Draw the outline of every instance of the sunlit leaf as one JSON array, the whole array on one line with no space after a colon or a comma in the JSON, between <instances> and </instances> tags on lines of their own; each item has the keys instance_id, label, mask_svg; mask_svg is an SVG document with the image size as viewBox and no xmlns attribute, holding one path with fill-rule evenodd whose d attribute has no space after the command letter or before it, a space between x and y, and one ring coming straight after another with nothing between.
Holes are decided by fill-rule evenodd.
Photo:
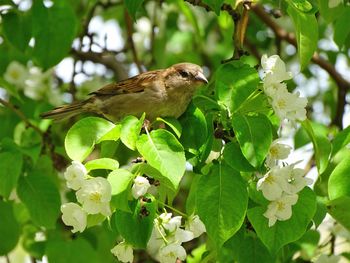
<instances>
[{"instance_id":1,"label":"sunlit leaf","mask_svg":"<svg viewBox=\"0 0 350 263\"><path fill-rule=\"evenodd\" d=\"M233 116L232 121L232 125L241 149L243 154L248 161L255 167L259 167L264 160L267 154L272 141L272 131L271 124L268 118L264 115L260 114L255 116L243 115L238 114Z\"/></svg>"},{"instance_id":2,"label":"sunlit leaf","mask_svg":"<svg viewBox=\"0 0 350 263\"><path fill-rule=\"evenodd\" d=\"M317 20L314 14L307 14L299 11L290 5L287 10L288 13L291 17L295 28L297 41L299 59L300 63L301 70L304 70L309 63L317 47L318 37L318 25Z\"/></svg>"},{"instance_id":3,"label":"sunlit leaf","mask_svg":"<svg viewBox=\"0 0 350 263\"><path fill-rule=\"evenodd\" d=\"M92 151L96 142L112 129L116 126L114 124L104 119L95 117L88 117L78 121L71 127L67 133L65 140L65 148L68 156L73 160L83 161Z\"/></svg>"},{"instance_id":4,"label":"sunlit leaf","mask_svg":"<svg viewBox=\"0 0 350 263\"><path fill-rule=\"evenodd\" d=\"M246 213L248 198L246 186L239 173L234 170L225 164L216 164L211 169L209 174L203 175L197 185L197 192L196 205L198 214L205 225L209 237L215 245L216 249L220 249L224 243L236 233L241 226Z\"/></svg>"},{"instance_id":5,"label":"sunlit leaf","mask_svg":"<svg viewBox=\"0 0 350 263\"><path fill-rule=\"evenodd\" d=\"M168 179L171 183L172 189L174 190L178 188L180 181L185 171L185 165L186 161L183 147L178 141L174 135L167 131L162 129L152 131L148 134L144 134L140 136L136 144L138 150L147 161L150 165L159 170L162 175Z\"/></svg>"}]
</instances>

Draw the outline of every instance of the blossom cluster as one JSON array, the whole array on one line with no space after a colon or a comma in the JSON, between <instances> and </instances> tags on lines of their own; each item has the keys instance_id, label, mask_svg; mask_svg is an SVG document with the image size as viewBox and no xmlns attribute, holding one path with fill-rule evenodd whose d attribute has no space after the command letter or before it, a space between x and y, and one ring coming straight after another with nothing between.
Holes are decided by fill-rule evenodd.
<instances>
[{"instance_id":1,"label":"blossom cluster","mask_svg":"<svg viewBox=\"0 0 350 263\"><path fill-rule=\"evenodd\" d=\"M186 260L186 251L182 245L183 242L187 242L199 236L206 231L206 230L204 225L197 215L191 215L187 220L183 229L181 225L182 216L178 216L172 217L172 214L165 212L158 216L154 221L154 225L150 239L147 245L147 250L150 255L158 261L162 263L174 263L178 260ZM111 251L121 262L133 262L133 249L131 245L126 243L123 241L115 246Z\"/></svg>"},{"instance_id":2,"label":"blossom cluster","mask_svg":"<svg viewBox=\"0 0 350 263\"><path fill-rule=\"evenodd\" d=\"M267 58L267 55L262 55L261 62L264 73L263 82L263 88L264 92L268 97L270 102L273 109L276 114L281 120L286 119L293 121L298 120L302 121L306 119L306 112L305 108L307 104L307 99L300 96L299 92L294 93L290 93L287 89L287 85L282 81L288 80L292 78L292 73L286 71L285 63L282 61L278 55L273 55Z\"/></svg>"},{"instance_id":3,"label":"blossom cluster","mask_svg":"<svg viewBox=\"0 0 350 263\"><path fill-rule=\"evenodd\" d=\"M4 75L4 79L9 83L15 87L20 91L23 91L24 95L34 100L39 100L45 98L53 105L60 105L62 102L60 94L58 89L52 89L53 83L53 70L47 70L46 72L42 72L40 68L32 66L27 67L23 65L16 61L12 61L8 66Z\"/></svg>"},{"instance_id":4,"label":"blossom cluster","mask_svg":"<svg viewBox=\"0 0 350 263\"><path fill-rule=\"evenodd\" d=\"M305 177L305 171L299 168L295 168L296 163L290 165L282 166L278 166L278 160L286 159L290 153L291 147L276 140L271 144L266 162L267 166L271 169L261 178L260 178L257 184L257 189L262 191L263 196L268 200L271 201L268 206L267 211L263 214L269 221L269 227L273 226L276 222L278 220L282 221L287 220L292 216L292 206L297 203L298 197L298 193L308 184L312 183L311 179Z\"/></svg>"},{"instance_id":5,"label":"blossom cluster","mask_svg":"<svg viewBox=\"0 0 350 263\"><path fill-rule=\"evenodd\" d=\"M65 170L64 176L66 180L67 187L77 191L75 196L80 204L72 202L61 205L62 219L65 224L73 227L72 232L83 232L86 227L88 214L101 214L108 217L111 213L110 207L111 193L111 185L104 177L89 177L86 169L84 165L77 161L73 161L71 165Z\"/></svg>"}]
</instances>

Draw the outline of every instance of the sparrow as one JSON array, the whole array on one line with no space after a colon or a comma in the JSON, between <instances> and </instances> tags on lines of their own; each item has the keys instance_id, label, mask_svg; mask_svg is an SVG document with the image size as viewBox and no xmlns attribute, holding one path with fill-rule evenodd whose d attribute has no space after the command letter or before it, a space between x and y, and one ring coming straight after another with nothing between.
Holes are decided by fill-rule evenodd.
<instances>
[{"instance_id":1,"label":"sparrow","mask_svg":"<svg viewBox=\"0 0 350 263\"><path fill-rule=\"evenodd\" d=\"M168 68L149 71L119 82L109 84L96 91L90 93L90 98L80 102L75 102L71 104L58 107L48 112L42 113L40 117L59 120L71 117L81 113L92 113L101 115L110 120L116 122L128 115L132 115L139 117L146 112L146 119L150 121L154 120L158 117L173 117L177 118L183 114L191 100L193 95L198 87L208 82L201 67L195 64L189 63L179 63Z\"/></svg>"}]
</instances>

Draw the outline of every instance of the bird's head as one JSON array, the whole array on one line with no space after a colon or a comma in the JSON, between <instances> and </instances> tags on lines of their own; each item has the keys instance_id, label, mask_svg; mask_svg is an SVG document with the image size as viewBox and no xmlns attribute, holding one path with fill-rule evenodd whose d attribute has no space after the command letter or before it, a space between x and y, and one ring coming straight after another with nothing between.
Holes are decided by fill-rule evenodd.
<instances>
[{"instance_id":1,"label":"bird's head","mask_svg":"<svg viewBox=\"0 0 350 263\"><path fill-rule=\"evenodd\" d=\"M174 89L181 88L195 88L201 85L208 83L208 81L204 75L201 67L195 64L189 63L180 63L172 66L165 71L165 80L166 86Z\"/></svg>"}]
</instances>

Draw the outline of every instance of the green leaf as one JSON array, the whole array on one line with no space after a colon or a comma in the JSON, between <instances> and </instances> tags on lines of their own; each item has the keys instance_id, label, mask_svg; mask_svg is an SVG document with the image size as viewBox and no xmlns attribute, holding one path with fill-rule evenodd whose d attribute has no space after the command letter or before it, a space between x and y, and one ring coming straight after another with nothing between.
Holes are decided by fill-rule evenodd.
<instances>
[{"instance_id":1,"label":"green leaf","mask_svg":"<svg viewBox=\"0 0 350 263\"><path fill-rule=\"evenodd\" d=\"M0 232L1 239L0 246L0 255L4 255L8 254L11 250L15 248L17 243L18 243L20 235L20 226L15 217L13 209L12 203L8 203L3 201L0 199L0 219L1 217Z\"/></svg>"},{"instance_id":2,"label":"green leaf","mask_svg":"<svg viewBox=\"0 0 350 263\"><path fill-rule=\"evenodd\" d=\"M331 174L329 178L328 185L328 191L329 197L331 200L346 196L350 197L350 154L347 154L335 168Z\"/></svg>"},{"instance_id":3,"label":"green leaf","mask_svg":"<svg viewBox=\"0 0 350 263\"><path fill-rule=\"evenodd\" d=\"M12 190L16 187L18 179L20 175L22 168L23 161L22 154L19 152L2 152L0 155L0 195L6 198L8 198Z\"/></svg>"},{"instance_id":4,"label":"green leaf","mask_svg":"<svg viewBox=\"0 0 350 263\"><path fill-rule=\"evenodd\" d=\"M316 162L319 174L322 174L326 169L328 165L331 151L331 145L328 138L323 134L321 129L316 125L314 125L308 120L306 120L302 122L302 126L307 132L313 144L315 154Z\"/></svg>"},{"instance_id":5,"label":"green leaf","mask_svg":"<svg viewBox=\"0 0 350 263\"><path fill-rule=\"evenodd\" d=\"M208 175L203 175L198 182L197 191L196 203L198 214L205 225L209 237L218 250L220 250L224 243L236 233L243 223L246 212L248 200L248 195L246 186L239 173L228 166L224 164L214 164Z\"/></svg>"},{"instance_id":6,"label":"green leaf","mask_svg":"<svg viewBox=\"0 0 350 263\"><path fill-rule=\"evenodd\" d=\"M346 40L350 33L350 28L348 25L348 20L350 16L350 7L348 6L349 7L344 8L344 12L342 14L336 21L334 28L334 40L340 49L342 48L345 43Z\"/></svg>"},{"instance_id":7,"label":"green leaf","mask_svg":"<svg viewBox=\"0 0 350 263\"><path fill-rule=\"evenodd\" d=\"M36 225L41 226L48 228L54 228L56 224L57 219L60 213L60 196L57 188L50 178L44 175L38 174L30 174L20 178L17 189L18 196L28 209L32 220Z\"/></svg>"},{"instance_id":8,"label":"green leaf","mask_svg":"<svg viewBox=\"0 0 350 263\"><path fill-rule=\"evenodd\" d=\"M269 120L265 115L260 114L255 116L243 115L234 115L232 118L232 125L236 136L243 154L248 161L255 167L259 167L263 162L267 154L272 141L272 131L271 124Z\"/></svg>"},{"instance_id":9,"label":"green leaf","mask_svg":"<svg viewBox=\"0 0 350 263\"><path fill-rule=\"evenodd\" d=\"M147 244L152 232L154 219L155 219L157 207L155 198L149 194L144 197L148 199L147 201L139 200L133 200L131 204L132 209L133 213L129 213L122 211L116 211L115 222L118 231L127 243L131 244L135 248L146 248Z\"/></svg>"},{"instance_id":10,"label":"green leaf","mask_svg":"<svg viewBox=\"0 0 350 263\"><path fill-rule=\"evenodd\" d=\"M95 117L87 117L76 122L69 130L65 138L65 148L68 156L73 160L83 161L92 151L96 142L100 140L105 134L115 127L114 124L104 119Z\"/></svg>"},{"instance_id":11,"label":"green leaf","mask_svg":"<svg viewBox=\"0 0 350 263\"><path fill-rule=\"evenodd\" d=\"M69 52L77 30L77 19L69 1L65 0L55 1L53 6L49 8L45 7L42 1L34 1L32 7L33 17L32 15L33 27L33 35L35 39L33 54L36 63L37 63L45 70L59 63Z\"/></svg>"},{"instance_id":12,"label":"green leaf","mask_svg":"<svg viewBox=\"0 0 350 263\"><path fill-rule=\"evenodd\" d=\"M317 48L318 38L318 25L317 20L314 14L307 14L299 11L290 5L287 9L288 13L292 19L295 28L297 41L299 59L300 63L301 70L304 70L308 64Z\"/></svg>"},{"instance_id":13,"label":"green leaf","mask_svg":"<svg viewBox=\"0 0 350 263\"><path fill-rule=\"evenodd\" d=\"M79 263L83 263L87 262L92 263L98 263L97 253L95 249L93 248L91 243L83 238L79 237L72 240L67 239L63 240L52 239L47 241L46 248L46 252L49 262L60 263L72 262Z\"/></svg>"},{"instance_id":14,"label":"green leaf","mask_svg":"<svg viewBox=\"0 0 350 263\"><path fill-rule=\"evenodd\" d=\"M111 203L117 208L115 209L122 210L127 212L131 211L130 210L128 203L129 190L135 176L133 174L126 170L122 169L118 169L118 170L113 171L108 175L107 179L111 185L112 191L112 199Z\"/></svg>"},{"instance_id":15,"label":"green leaf","mask_svg":"<svg viewBox=\"0 0 350 263\"><path fill-rule=\"evenodd\" d=\"M218 15L220 14L221 7L224 2L224 0L203 0L202 2L206 4L211 8L212 8L214 12L215 12L217 16Z\"/></svg>"},{"instance_id":16,"label":"green leaf","mask_svg":"<svg viewBox=\"0 0 350 263\"><path fill-rule=\"evenodd\" d=\"M255 169L248 161L244 156L240 148L238 143L236 141L232 141L225 145L223 156L226 163L233 168L238 171L250 172L255 171Z\"/></svg>"},{"instance_id":17,"label":"green leaf","mask_svg":"<svg viewBox=\"0 0 350 263\"><path fill-rule=\"evenodd\" d=\"M179 121L175 118L170 117L166 117L162 118L158 117L156 120L164 123L172 129L178 138L181 136L182 131L182 127Z\"/></svg>"},{"instance_id":18,"label":"green leaf","mask_svg":"<svg viewBox=\"0 0 350 263\"><path fill-rule=\"evenodd\" d=\"M150 165L160 171L162 175L168 179L171 184L171 189L176 190L185 171L186 160L183 147L178 141L174 135L167 131L162 129L158 130L154 130L150 133L141 135L136 143L137 149L140 153L147 161Z\"/></svg>"},{"instance_id":19,"label":"green leaf","mask_svg":"<svg viewBox=\"0 0 350 263\"><path fill-rule=\"evenodd\" d=\"M209 110L219 111L220 109L220 107L217 101L214 99L207 96L201 95L196 95L195 97L194 95L192 102L193 100L194 105L199 108L204 112L211 111Z\"/></svg>"},{"instance_id":20,"label":"green leaf","mask_svg":"<svg viewBox=\"0 0 350 263\"><path fill-rule=\"evenodd\" d=\"M190 215L196 212L196 196L198 183L201 177L201 175L199 174L192 173L192 180L190 184L191 185L190 188L186 201L186 213Z\"/></svg>"},{"instance_id":21,"label":"green leaf","mask_svg":"<svg viewBox=\"0 0 350 263\"><path fill-rule=\"evenodd\" d=\"M289 4L294 6L297 9L302 12L304 12L306 13L312 10L313 8L312 4L309 1L305 0L288 0L288 2Z\"/></svg>"},{"instance_id":22,"label":"green leaf","mask_svg":"<svg viewBox=\"0 0 350 263\"><path fill-rule=\"evenodd\" d=\"M241 230L226 242L223 248L223 252L220 256L223 262L227 262L226 258L235 259L234 263L235 262L253 262L266 263L277 262L270 254L266 247L262 243L256 235L256 234L251 231L241 229Z\"/></svg>"},{"instance_id":23,"label":"green leaf","mask_svg":"<svg viewBox=\"0 0 350 263\"><path fill-rule=\"evenodd\" d=\"M86 163L85 166L88 172L92 170L100 169L115 170L119 168L119 162L113 159L109 158L102 158L98 159L92 160Z\"/></svg>"},{"instance_id":24,"label":"green leaf","mask_svg":"<svg viewBox=\"0 0 350 263\"><path fill-rule=\"evenodd\" d=\"M27 49L29 41L31 37L31 18L30 13L26 13L11 9L8 13L6 13L1 15L2 17L3 32L6 38L14 47L23 52Z\"/></svg>"},{"instance_id":25,"label":"green leaf","mask_svg":"<svg viewBox=\"0 0 350 263\"><path fill-rule=\"evenodd\" d=\"M171 194L175 193L175 189L173 187L173 183L168 178L163 176L158 170L146 163L138 163L133 166L132 173L137 174L144 174L157 180L160 182L160 186L162 187L166 187L167 188L166 190L167 192L172 191L173 193Z\"/></svg>"},{"instance_id":26,"label":"green leaf","mask_svg":"<svg viewBox=\"0 0 350 263\"><path fill-rule=\"evenodd\" d=\"M341 16L343 11L344 11L344 6L343 4L339 4L337 7L333 8L329 8L329 0L318 0L319 7L321 16L325 19L328 24L329 24Z\"/></svg>"},{"instance_id":27,"label":"green leaf","mask_svg":"<svg viewBox=\"0 0 350 263\"><path fill-rule=\"evenodd\" d=\"M335 220L341 224L349 231L350 231L350 209L349 211L350 197L348 196L345 196L329 201L327 205L328 212Z\"/></svg>"},{"instance_id":28,"label":"green leaf","mask_svg":"<svg viewBox=\"0 0 350 263\"><path fill-rule=\"evenodd\" d=\"M256 70L248 65L243 64L239 61L235 61L228 64L225 64L219 68L215 75L215 88L219 103L224 104L229 110L232 113L239 109L243 102L245 102L249 95L255 91L260 81L260 79Z\"/></svg>"},{"instance_id":29,"label":"green leaf","mask_svg":"<svg viewBox=\"0 0 350 263\"><path fill-rule=\"evenodd\" d=\"M308 230L303 236L303 237L296 242L301 248L301 253L305 256L310 259L314 257L320 238L320 234L318 231L314 230Z\"/></svg>"},{"instance_id":30,"label":"green leaf","mask_svg":"<svg viewBox=\"0 0 350 263\"><path fill-rule=\"evenodd\" d=\"M313 221L316 227L316 228L322 223L324 219L327 214L327 210L326 206L324 202L325 201L321 199L323 198L318 197L317 200L317 208L315 214L313 218Z\"/></svg>"},{"instance_id":31,"label":"green leaf","mask_svg":"<svg viewBox=\"0 0 350 263\"><path fill-rule=\"evenodd\" d=\"M131 150L135 150L136 146L136 142L140 133L142 126L144 118L144 115L140 120L134 116L127 116L122 120L121 125L122 123L121 129L120 138L123 143Z\"/></svg>"},{"instance_id":32,"label":"green leaf","mask_svg":"<svg viewBox=\"0 0 350 263\"><path fill-rule=\"evenodd\" d=\"M124 0L124 3L128 11L128 12L133 19L134 20L136 20L136 14L137 12L140 8L144 0Z\"/></svg>"},{"instance_id":33,"label":"green leaf","mask_svg":"<svg viewBox=\"0 0 350 263\"><path fill-rule=\"evenodd\" d=\"M248 218L256 232L258 236L272 254L276 254L279 249L283 246L299 239L305 232L316 210L316 200L314 192L310 188L306 187L300 192L298 201L292 208L292 217L285 221L277 221L274 226L270 227L268 225L268 219L263 215L268 207L255 207L248 210Z\"/></svg>"},{"instance_id":34,"label":"green leaf","mask_svg":"<svg viewBox=\"0 0 350 263\"><path fill-rule=\"evenodd\" d=\"M332 156L334 156L338 151L347 146L350 142L350 126L348 126L348 127L338 133L335 137L332 142Z\"/></svg>"},{"instance_id":35,"label":"green leaf","mask_svg":"<svg viewBox=\"0 0 350 263\"><path fill-rule=\"evenodd\" d=\"M303 127L300 127L295 134L294 139L294 148L297 149L311 142L311 141L306 131Z\"/></svg>"},{"instance_id":36,"label":"green leaf","mask_svg":"<svg viewBox=\"0 0 350 263\"><path fill-rule=\"evenodd\" d=\"M113 128L97 141L97 143L100 143L104 141L116 141L120 138L121 128L121 124L118 124Z\"/></svg>"},{"instance_id":37,"label":"green leaf","mask_svg":"<svg viewBox=\"0 0 350 263\"><path fill-rule=\"evenodd\" d=\"M9 93L11 95L15 97L15 98L20 100L20 96L18 92L18 88L14 85L8 82L4 79L1 76L0 78L0 84L2 88L6 89ZM0 52L2 52L1 49ZM1 61L1 56L0 59Z\"/></svg>"},{"instance_id":38,"label":"green leaf","mask_svg":"<svg viewBox=\"0 0 350 263\"><path fill-rule=\"evenodd\" d=\"M181 134L180 141L185 149L194 154L198 154L202 145L206 142L208 134L207 131L207 124L206 119L204 115L199 108L197 108L191 103L185 113L181 116L180 121L182 127L186 127Z\"/></svg>"}]
</instances>

